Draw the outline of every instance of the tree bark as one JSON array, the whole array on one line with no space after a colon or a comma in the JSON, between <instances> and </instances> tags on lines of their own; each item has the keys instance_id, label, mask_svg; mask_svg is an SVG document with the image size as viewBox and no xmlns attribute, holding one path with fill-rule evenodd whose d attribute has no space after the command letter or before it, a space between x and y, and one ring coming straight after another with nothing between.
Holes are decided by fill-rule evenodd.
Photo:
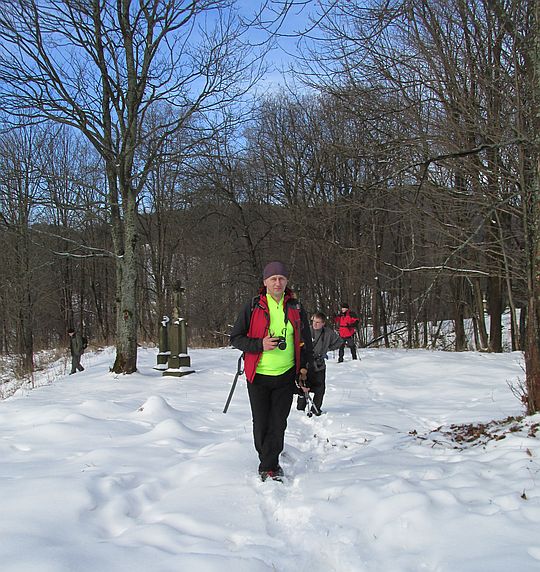
<instances>
[{"instance_id":1,"label":"tree bark","mask_svg":"<svg viewBox=\"0 0 540 572\"><path fill-rule=\"evenodd\" d=\"M480 341L480 345L479 349L486 350L488 349L488 336L485 321L485 316L484 299L479 278L473 279L474 300L475 312L477 316L477 323Z\"/></svg>"},{"instance_id":2,"label":"tree bark","mask_svg":"<svg viewBox=\"0 0 540 572\"><path fill-rule=\"evenodd\" d=\"M529 293L527 339L525 353L527 397L527 410L530 415L540 410L540 148L537 140L540 133L540 3L536 2L534 6L532 30L530 36L530 46L528 68L528 78L530 82L531 99L530 112L532 116L533 134L537 136L531 147L531 158L532 176L530 181L531 187L529 194L530 200L530 219L525 216L526 233L529 240L528 245L530 250L528 259L529 265L528 281Z\"/></svg>"},{"instance_id":3,"label":"tree bark","mask_svg":"<svg viewBox=\"0 0 540 572\"><path fill-rule=\"evenodd\" d=\"M489 348L491 352L499 353L502 352L502 313L503 309L502 294L502 289L501 278L495 275L488 278L488 292L487 296L488 302L488 308L490 320Z\"/></svg>"},{"instance_id":4,"label":"tree bark","mask_svg":"<svg viewBox=\"0 0 540 572\"><path fill-rule=\"evenodd\" d=\"M116 320L117 337L116 346L116 356L114 364L110 371L117 373L134 373L137 369L137 331L138 321L137 298L137 243L136 220L137 216L135 196L131 193L127 193L124 208L122 229L118 229L123 244L122 253L118 258L116 266L117 273Z\"/></svg>"},{"instance_id":5,"label":"tree bark","mask_svg":"<svg viewBox=\"0 0 540 572\"><path fill-rule=\"evenodd\" d=\"M452 281L452 287L454 299L454 314L455 336L455 351L463 351L467 349L467 342L464 325L464 310L465 306L464 297L464 278L460 277L455 277Z\"/></svg>"}]
</instances>

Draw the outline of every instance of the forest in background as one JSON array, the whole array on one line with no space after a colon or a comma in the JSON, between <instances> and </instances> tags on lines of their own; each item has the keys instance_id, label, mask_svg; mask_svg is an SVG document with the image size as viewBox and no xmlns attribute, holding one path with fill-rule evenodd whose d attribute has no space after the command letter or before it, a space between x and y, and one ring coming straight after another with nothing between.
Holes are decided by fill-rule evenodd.
<instances>
[{"instance_id":1,"label":"forest in background","mask_svg":"<svg viewBox=\"0 0 540 572\"><path fill-rule=\"evenodd\" d=\"M185 288L183 315L188 320L190 345L223 345L240 305L253 296L261 282L261 269L268 260L281 259L290 267L290 281L307 309L333 315L343 300L351 304L380 345L390 345L389 331L404 325L408 347L430 347L442 320L454 321L456 351L474 348L502 352L502 313L510 311L512 349L525 349L527 324L534 338L535 318L538 215L538 71L539 63L538 6L531 0L440 0L428 3L414 0L405 2L321 2L310 32L299 36L299 52L283 88L248 98L241 89L237 99L221 98L219 107L193 106L189 114L165 98L148 99L129 162L133 170L128 194L111 194L113 163L77 121L59 121L49 108L34 116L14 86L23 79L7 72L5 51L0 61L0 78L10 95L2 115L5 127L0 134L0 352L20 355L23 367L32 370L34 351L66 344L66 329L73 324L97 344L116 344L124 294L119 292L118 261L125 256L117 240L116 217L133 198L136 215L128 244L133 247L137 343L156 342L161 316L171 313L175 288ZM4 16L0 23L0 36L20 41ZM472 319L474 340L466 335L464 323ZM183 112L175 130L164 127ZM364 328L361 343L369 342Z\"/></svg>"}]
</instances>

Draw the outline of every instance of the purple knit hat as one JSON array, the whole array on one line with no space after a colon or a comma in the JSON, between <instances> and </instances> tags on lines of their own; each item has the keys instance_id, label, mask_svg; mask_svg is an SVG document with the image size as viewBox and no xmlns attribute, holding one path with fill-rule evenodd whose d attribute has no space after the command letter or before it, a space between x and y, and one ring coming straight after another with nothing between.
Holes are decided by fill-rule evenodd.
<instances>
[{"instance_id":1,"label":"purple knit hat","mask_svg":"<svg viewBox=\"0 0 540 572\"><path fill-rule=\"evenodd\" d=\"M263 281L270 277L276 275L280 275L284 276L288 279L288 271L285 265L281 262L277 261L269 262L264 268L263 273Z\"/></svg>"}]
</instances>

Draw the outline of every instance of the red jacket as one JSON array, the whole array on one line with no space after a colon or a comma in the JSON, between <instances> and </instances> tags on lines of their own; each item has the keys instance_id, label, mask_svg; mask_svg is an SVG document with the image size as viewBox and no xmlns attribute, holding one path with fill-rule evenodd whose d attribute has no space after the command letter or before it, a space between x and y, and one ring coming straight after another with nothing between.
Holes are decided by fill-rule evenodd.
<instances>
[{"instance_id":1,"label":"red jacket","mask_svg":"<svg viewBox=\"0 0 540 572\"><path fill-rule=\"evenodd\" d=\"M247 304L239 315L230 336L232 345L244 352L244 368L247 380L251 383L255 376L257 366L262 354L262 339L268 335L270 320L269 311L264 291L254 299L254 303ZM292 295L290 290L286 289L284 295L284 307L287 319L293 326L294 336L295 366L297 374L301 367L306 367L307 363L312 361L312 346L308 320L304 310L299 303Z\"/></svg>"},{"instance_id":2,"label":"red jacket","mask_svg":"<svg viewBox=\"0 0 540 572\"><path fill-rule=\"evenodd\" d=\"M352 314L350 310L347 310L344 314L340 314L336 316L334 320L335 324L339 327L339 334L341 338L349 338L353 336L356 330L356 328L359 322L359 318Z\"/></svg>"}]
</instances>

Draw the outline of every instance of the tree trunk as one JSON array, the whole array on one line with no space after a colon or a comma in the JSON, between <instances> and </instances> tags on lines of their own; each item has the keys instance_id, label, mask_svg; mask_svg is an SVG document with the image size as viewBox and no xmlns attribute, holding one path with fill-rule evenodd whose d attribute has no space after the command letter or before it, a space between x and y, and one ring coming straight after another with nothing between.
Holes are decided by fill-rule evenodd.
<instances>
[{"instance_id":1,"label":"tree trunk","mask_svg":"<svg viewBox=\"0 0 540 572\"><path fill-rule=\"evenodd\" d=\"M478 330L480 341L480 345L479 349L486 350L488 349L488 336L485 321L485 317L484 300L481 287L480 280L478 277L473 280L474 297L476 310Z\"/></svg>"},{"instance_id":2,"label":"tree trunk","mask_svg":"<svg viewBox=\"0 0 540 572\"><path fill-rule=\"evenodd\" d=\"M379 298L378 285L378 278L376 275L373 285L371 295L371 309L372 331L372 339L378 339L381 335L381 330L379 318L380 318L380 313L378 305ZM378 348L379 342L377 342L373 345Z\"/></svg>"},{"instance_id":3,"label":"tree trunk","mask_svg":"<svg viewBox=\"0 0 540 572\"><path fill-rule=\"evenodd\" d=\"M533 219L529 224L530 243L529 247L531 251L529 258L529 286L530 296L527 314L527 336L525 354L527 397L527 414L533 414L540 410L540 231L539 227L540 223L540 156L537 156L535 162L535 175L531 182L532 214ZM539 58L536 63L540 69L540 31L538 37L538 54ZM538 100L540 103L540 79L538 79ZM540 10L537 6L536 10L540 18Z\"/></svg>"},{"instance_id":4,"label":"tree trunk","mask_svg":"<svg viewBox=\"0 0 540 572\"><path fill-rule=\"evenodd\" d=\"M19 343L19 353L22 370L26 373L32 373L34 370L34 345L32 329L32 320L31 297L28 285L21 298L21 303L19 315L20 334Z\"/></svg>"},{"instance_id":5,"label":"tree trunk","mask_svg":"<svg viewBox=\"0 0 540 572\"><path fill-rule=\"evenodd\" d=\"M519 348L520 352L525 350L525 345L527 334L526 335L527 321L527 316L528 312L527 310L527 306L523 306L520 310L519 321L519 344L520 342Z\"/></svg>"},{"instance_id":6,"label":"tree trunk","mask_svg":"<svg viewBox=\"0 0 540 572\"><path fill-rule=\"evenodd\" d=\"M527 393L527 413L531 415L540 410L540 322L538 313L539 307L538 284L539 277L535 277L537 286L535 295L530 300L529 305L527 331L527 342L525 354L526 377Z\"/></svg>"},{"instance_id":7,"label":"tree trunk","mask_svg":"<svg viewBox=\"0 0 540 572\"><path fill-rule=\"evenodd\" d=\"M463 351L467 349L467 342L464 325L464 310L465 306L464 297L464 279L460 277L457 277L452 280L452 288L454 299L454 315L455 337L455 351Z\"/></svg>"},{"instance_id":8,"label":"tree trunk","mask_svg":"<svg viewBox=\"0 0 540 572\"><path fill-rule=\"evenodd\" d=\"M413 312L412 295L411 290L409 287L407 290L407 347L411 350L414 346L414 321Z\"/></svg>"},{"instance_id":9,"label":"tree trunk","mask_svg":"<svg viewBox=\"0 0 540 572\"><path fill-rule=\"evenodd\" d=\"M531 202L531 220L526 220L526 233L529 240L529 258L528 288L530 293L528 309L527 340L525 354L527 394L527 410L530 415L540 410L540 260L540 152L537 142L531 146L531 166L532 176L530 182L531 187L528 194ZM534 10L530 41L530 68L527 73L531 83L531 103L530 107L533 117L533 132L537 138L540 130L540 4L536 2Z\"/></svg>"},{"instance_id":10,"label":"tree trunk","mask_svg":"<svg viewBox=\"0 0 540 572\"><path fill-rule=\"evenodd\" d=\"M490 276L488 280L488 306L490 318L490 333L489 348L491 352L502 353L502 313L503 309L501 280L499 276Z\"/></svg>"},{"instance_id":11,"label":"tree trunk","mask_svg":"<svg viewBox=\"0 0 540 572\"><path fill-rule=\"evenodd\" d=\"M19 228L17 234L17 243L16 247L17 255L17 267L15 280L17 284L16 303L18 310L17 338L18 351L21 367L24 373L32 373L34 369L34 343L32 327L33 318L32 295L32 285L30 251L29 210L26 198L19 206Z\"/></svg>"},{"instance_id":12,"label":"tree trunk","mask_svg":"<svg viewBox=\"0 0 540 572\"><path fill-rule=\"evenodd\" d=\"M391 347L389 335L388 326L387 314L382 294L382 293L379 287L378 292L378 305L380 312L381 320L384 336L384 341L386 349Z\"/></svg>"},{"instance_id":13,"label":"tree trunk","mask_svg":"<svg viewBox=\"0 0 540 572\"><path fill-rule=\"evenodd\" d=\"M124 213L122 229L117 229L122 232L122 239L123 247L116 262L117 278L116 293L116 321L117 325L116 356L111 372L128 374L137 371L137 330L138 322L137 299L137 264L136 201L133 193L126 192L124 196Z\"/></svg>"},{"instance_id":14,"label":"tree trunk","mask_svg":"<svg viewBox=\"0 0 540 572\"><path fill-rule=\"evenodd\" d=\"M426 307L425 309L424 307L423 316L423 340L422 345L423 349L428 347L429 339L429 318Z\"/></svg>"}]
</instances>

